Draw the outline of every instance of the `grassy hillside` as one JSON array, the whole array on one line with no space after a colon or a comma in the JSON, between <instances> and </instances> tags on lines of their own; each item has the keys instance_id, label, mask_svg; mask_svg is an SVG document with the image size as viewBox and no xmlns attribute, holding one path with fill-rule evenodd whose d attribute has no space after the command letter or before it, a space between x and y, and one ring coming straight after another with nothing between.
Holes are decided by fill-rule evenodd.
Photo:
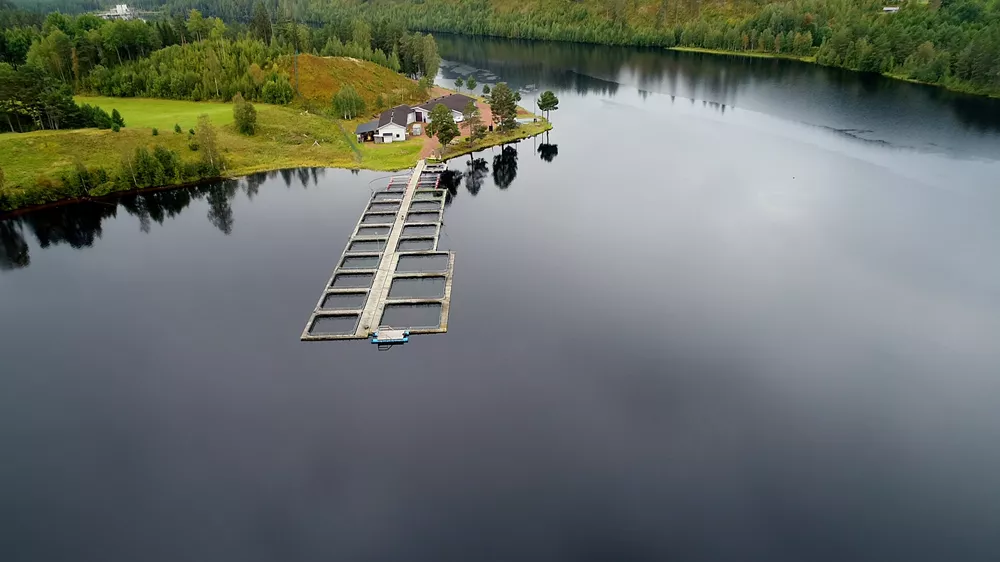
<instances>
[{"instance_id":1,"label":"grassy hillside","mask_svg":"<svg viewBox=\"0 0 1000 562\"><path fill-rule=\"evenodd\" d=\"M43 203L66 198L60 179L63 174L72 172L77 163L114 172L120 168L123 156L140 147L152 148L162 146L180 153L182 162L196 162L202 157L202 152L190 149L187 129L194 127L199 114L209 114L217 130L219 148L226 161L225 175L236 176L259 171L301 166L362 167L373 169L396 169L412 165L420 146L416 144L407 147L397 146L384 152L373 146L357 152L351 136L344 134L336 120L289 107L258 104L258 132L252 137L238 135L233 124L232 104L127 98L79 98L83 102L117 108L128 125L120 131L89 129L0 134L0 157L6 177L4 190L13 200ZM173 131L173 123L180 123L184 131L179 135ZM157 136L152 135L153 125L160 130Z\"/></svg>"},{"instance_id":2,"label":"grassy hillside","mask_svg":"<svg viewBox=\"0 0 1000 562\"><path fill-rule=\"evenodd\" d=\"M283 57L278 64L289 76L294 88L297 81L299 94L314 108L326 108L330 106L332 96L347 84L352 85L364 99L369 112L374 113L378 95L383 94L388 102L394 104L421 101L416 82L389 69L367 61L344 57L322 57L302 53L298 58L298 76L296 81L292 57Z\"/></svg>"}]
</instances>

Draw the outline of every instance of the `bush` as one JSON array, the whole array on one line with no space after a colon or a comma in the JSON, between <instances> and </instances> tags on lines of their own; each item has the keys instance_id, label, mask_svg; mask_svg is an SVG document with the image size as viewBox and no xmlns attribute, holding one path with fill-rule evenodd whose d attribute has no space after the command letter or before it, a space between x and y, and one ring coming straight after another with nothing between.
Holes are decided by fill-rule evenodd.
<instances>
[{"instance_id":1,"label":"bush","mask_svg":"<svg viewBox=\"0 0 1000 562\"><path fill-rule=\"evenodd\" d=\"M197 151L199 150L199 146L196 140L193 139L188 142L188 148L192 151Z\"/></svg>"},{"instance_id":2,"label":"bush","mask_svg":"<svg viewBox=\"0 0 1000 562\"><path fill-rule=\"evenodd\" d=\"M179 181L183 179L183 166L181 162L180 157L177 153L162 146L156 146L153 152L153 156L159 163L163 169L165 178L169 181Z\"/></svg>"},{"instance_id":3,"label":"bush","mask_svg":"<svg viewBox=\"0 0 1000 562\"><path fill-rule=\"evenodd\" d=\"M91 106L88 104L83 104L79 106L82 121L84 126L95 127L99 129L108 129L112 128L113 124L112 116L98 106Z\"/></svg>"},{"instance_id":4,"label":"bush","mask_svg":"<svg viewBox=\"0 0 1000 562\"><path fill-rule=\"evenodd\" d=\"M241 94L237 93L233 99L233 109L234 119L238 132L245 135L252 135L255 133L257 121L257 112L253 105L249 102L245 101Z\"/></svg>"},{"instance_id":5,"label":"bush","mask_svg":"<svg viewBox=\"0 0 1000 562\"><path fill-rule=\"evenodd\" d=\"M190 136L194 136L195 135L195 131L192 127L188 132Z\"/></svg>"},{"instance_id":6,"label":"bush","mask_svg":"<svg viewBox=\"0 0 1000 562\"><path fill-rule=\"evenodd\" d=\"M287 79L281 77L278 77L265 83L262 89L262 98L265 103L269 103L282 105L290 102L294 95L293 89Z\"/></svg>"},{"instance_id":7,"label":"bush","mask_svg":"<svg viewBox=\"0 0 1000 562\"><path fill-rule=\"evenodd\" d=\"M158 129L154 127L152 130L152 136L158 136Z\"/></svg>"},{"instance_id":8,"label":"bush","mask_svg":"<svg viewBox=\"0 0 1000 562\"><path fill-rule=\"evenodd\" d=\"M125 127L125 123L121 115L117 109L113 109L111 116L112 122L119 127Z\"/></svg>"},{"instance_id":9,"label":"bush","mask_svg":"<svg viewBox=\"0 0 1000 562\"><path fill-rule=\"evenodd\" d=\"M120 131L120 126L118 123L114 123L112 126L112 131L117 133L118 132Z\"/></svg>"},{"instance_id":10,"label":"bush","mask_svg":"<svg viewBox=\"0 0 1000 562\"><path fill-rule=\"evenodd\" d=\"M174 132L177 134L183 133L182 132L182 130L179 124L175 124L174 128Z\"/></svg>"}]
</instances>

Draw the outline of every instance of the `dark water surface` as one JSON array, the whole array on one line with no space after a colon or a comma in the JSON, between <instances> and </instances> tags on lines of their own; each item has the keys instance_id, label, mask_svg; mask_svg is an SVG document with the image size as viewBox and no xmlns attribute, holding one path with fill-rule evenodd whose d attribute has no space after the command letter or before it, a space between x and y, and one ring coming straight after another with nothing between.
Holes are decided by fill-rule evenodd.
<instances>
[{"instance_id":1,"label":"dark water surface","mask_svg":"<svg viewBox=\"0 0 1000 562\"><path fill-rule=\"evenodd\" d=\"M0 224L0 561L442 561L658 560L784 561L997 561L1000 557L1000 130L998 102L806 65L622 49L442 38L442 81L470 72L555 90L561 99L552 134L457 161L442 242L457 253L448 335L415 337L407 347L380 354L367 342L303 344L297 338L369 197L368 183L384 174L302 169L206 186L44 210Z\"/></svg>"}]
</instances>

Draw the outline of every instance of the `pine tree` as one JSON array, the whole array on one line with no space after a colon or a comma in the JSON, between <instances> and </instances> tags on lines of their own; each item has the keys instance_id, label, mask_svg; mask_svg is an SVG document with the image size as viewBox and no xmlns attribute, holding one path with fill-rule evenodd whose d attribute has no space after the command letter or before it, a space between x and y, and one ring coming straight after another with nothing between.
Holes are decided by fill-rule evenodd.
<instances>
[{"instance_id":1,"label":"pine tree","mask_svg":"<svg viewBox=\"0 0 1000 562\"><path fill-rule=\"evenodd\" d=\"M501 131L508 131L517 127L516 116L517 109L514 92L513 93L506 83L499 83L493 89L490 98L490 104L494 123L496 123Z\"/></svg>"},{"instance_id":2,"label":"pine tree","mask_svg":"<svg viewBox=\"0 0 1000 562\"><path fill-rule=\"evenodd\" d=\"M559 100L552 91L547 90L541 94L538 100L538 108L541 110L546 112L546 119L549 119L549 111L558 109Z\"/></svg>"}]
</instances>

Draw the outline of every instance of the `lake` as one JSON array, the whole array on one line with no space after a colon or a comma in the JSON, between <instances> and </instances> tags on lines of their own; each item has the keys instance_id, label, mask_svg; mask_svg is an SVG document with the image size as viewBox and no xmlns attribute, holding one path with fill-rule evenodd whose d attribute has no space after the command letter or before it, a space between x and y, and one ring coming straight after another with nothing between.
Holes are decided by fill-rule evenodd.
<instances>
[{"instance_id":1,"label":"lake","mask_svg":"<svg viewBox=\"0 0 1000 562\"><path fill-rule=\"evenodd\" d=\"M374 187L384 186L386 174L330 169L290 170L201 186L41 210L0 222L0 547L3 561L378 560L992 561L1000 555L1000 102L795 62L577 45L443 37L441 84L470 74L524 88L522 106L548 88L561 99L551 134L451 161L442 245L456 253L449 330L380 354L367 342L301 343L299 336Z\"/></svg>"}]
</instances>

